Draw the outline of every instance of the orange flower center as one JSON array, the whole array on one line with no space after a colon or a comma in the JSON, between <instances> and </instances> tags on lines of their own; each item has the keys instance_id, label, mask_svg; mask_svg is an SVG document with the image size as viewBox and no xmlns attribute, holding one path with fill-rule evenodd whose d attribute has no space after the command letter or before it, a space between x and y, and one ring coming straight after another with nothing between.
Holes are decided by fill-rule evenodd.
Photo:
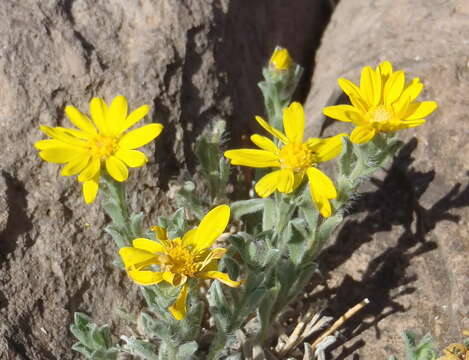
<instances>
[{"instance_id":1,"label":"orange flower center","mask_svg":"<svg viewBox=\"0 0 469 360\"><path fill-rule=\"evenodd\" d=\"M105 159L115 153L117 149L117 140L113 137L99 135L89 141L88 145L91 153L93 157L101 159Z\"/></svg>"},{"instance_id":2,"label":"orange flower center","mask_svg":"<svg viewBox=\"0 0 469 360\"><path fill-rule=\"evenodd\" d=\"M199 263L196 258L195 254L181 244L171 241L165 248L165 259L162 261L164 266L168 268L172 273L177 274L182 274L191 277L198 271Z\"/></svg>"},{"instance_id":3,"label":"orange flower center","mask_svg":"<svg viewBox=\"0 0 469 360\"><path fill-rule=\"evenodd\" d=\"M280 158L281 168L288 168L292 169L297 172L305 169L313 165L314 161L314 157L313 153L307 145L306 143L288 143L281 149L279 154Z\"/></svg>"},{"instance_id":4,"label":"orange flower center","mask_svg":"<svg viewBox=\"0 0 469 360\"><path fill-rule=\"evenodd\" d=\"M385 123L391 120L394 114L385 107L381 105L380 105L369 112L368 114L371 120L371 122L381 124Z\"/></svg>"}]
</instances>

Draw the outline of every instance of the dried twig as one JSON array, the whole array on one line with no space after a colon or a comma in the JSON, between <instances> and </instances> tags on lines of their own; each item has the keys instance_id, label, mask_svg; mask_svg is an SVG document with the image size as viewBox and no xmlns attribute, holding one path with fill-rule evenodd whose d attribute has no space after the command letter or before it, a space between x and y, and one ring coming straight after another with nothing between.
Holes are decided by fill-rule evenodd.
<instances>
[{"instance_id":1,"label":"dried twig","mask_svg":"<svg viewBox=\"0 0 469 360\"><path fill-rule=\"evenodd\" d=\"M322 342L323 339L332 334L349 319L358 312L371 301L366 298L351 308L342 316L324 333L312 343L312 347L315 348L318 344Z\"/></svg>"}]
</instances>

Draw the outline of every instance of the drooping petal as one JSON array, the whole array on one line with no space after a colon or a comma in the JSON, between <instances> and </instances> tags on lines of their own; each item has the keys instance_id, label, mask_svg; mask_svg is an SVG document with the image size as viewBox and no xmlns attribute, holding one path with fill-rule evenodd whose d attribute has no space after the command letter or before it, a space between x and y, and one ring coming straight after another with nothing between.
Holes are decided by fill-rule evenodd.
<instances>
[{"instance_id":1,"label":"drooping petal","mask_svg":"<svg viewBox=\"0 0 469 360\"><path fill-rule=\"evenodd\" d=\"M181 320L185 317L186 313L186 304L189 288L189 284L185 283L182 288L174 304L171 305L168 309L174 317L177 320Z\"/></svg>"},{"instance_id":2,"label":"drooping petal","mask_svg":"<svg viewBox=\"0 0 469 360\"><path fill-rule=\"evenodd\" d=\"M352 143L359 144L365 143L369 141L375 136L376 132L372 127L358 126L352 132L350 136L350 139Z\"/></svg>"},{"instance_id":3,"label":"drooping petal","mask_svg":"<svg viewBox=\"0 0 469 360\"><path fill-rule=\"evenodd\" d=\"M132 241L132 244L134 248L140 249L155 254L153 253L164 252L165 248L159 243L155 241L149 240L151 239L141 238L137 238Z\"/></svg>"},{"instance_id":4,"label":"drooping petal","mask_svg":"<svg viewBox=\"0 0 469 360\"><path fill-rule=\"evenodd\" d=\"M262 127L268 132L272 135L280 140L284 143L286 143L288 142L288 138L282 133L281 132L270 125L262 118L260 116L256 116L255 118L256 120L260 125Z\"/></svg>"},{"instance_id":5,"label":"drooping petal","mask_svg":"<svg viewBox=\"0 0 469 360\"><path fill-rule=\"evenodd\" d=\"M252 134L250 138L252 142L260 148L266 151L273 153L277 153L279 150L275 143L267 137L256 134Z\"/></svg>"},{"instance_id":6,"label":"drooping petal","mask_svg":"<svg viewBox=\"0 0 469 360\"><path fill-rule=\"evenodd\" d=\"M395 101L401 96L404 89L405 81L405 75L403 71L397 71L392 73L389 78L386 82L384 86L384 91L383 96L384 102L387 106L391 104Z\"/></svg>"},{"instance_id":7,"label":"drooping petal","mask_svg":"<svg viewBox=\"0 0 469 360\"><path fill-rule=\"evenodd\" d=\"M338 83L340 87L347 96L353 95L355 97L360 98L361 96L359 87L349 80L348 80L344 78L338 78Z\"/></svg>"},{"instance_id":8,"label":"drooping petal","mask_svg":"<svg viewBox=\"0 0 469 360\"><path fill-rule=\"evenodd\" d=\"M100 174L98 170L94 177L89 180L83 182L83 188L82 186L83 196L86 204L90 204L93 203L97 195L99 188L99 178Z\"/></svg>"},{"instance_id":9,"label":"drooping petal","mask_svg":"<svg viewBox=\"0 0 469 360\"><path fill-rule=\"evenodd\" d=\"M111 134L115 135L119 135L123 126L127 118L128 104L126 98L121 95L117 95L113 100L109 108L107 115L106 121Z\"/></svg>"},{"instance_id":10,"label":"drooping petal","mask_svg":"<svg viewBox=\"0 0 469 360\"><path fill-rule=\"evenodd\" d=\"M294 181L294 174L292 170L287 168L283 169L281 169L278 176L277 189L280 192L285 193L287 194L292 192L293 191Z\"/></svg>"},{"instance_id":11,"label":"drooping petal","mask_svg":"<svg viewBox=\"0 0 469 360\"><path fill-rule=\"evenodd\" d=\"M336 105L334 106L330 106L326 107L322 110L324 115L337 120L345 122L351 122L354 115L358 117L359 113L355 107L350 105Z\"/></svg>"},{"instance_id":12,"label":"drooping petal","mask_svg":"<svg viewBox=\"0 0 469 360\"><path fill-rule=\"evenodd\" d=\"M163 280L161 272L150 271L146 270L128 270L127 272L130 278L136 283L143 286L157 284L161 282Z\"/></svg>"},{"instance_id":13,"label":"drooping petal","mask_svg":"<svg viewBox=\"0 0 469 360\"><path fill-rule=\"evenodd\" d=\"M242 283L242 281L235 281L231 279L230 278L228 274L218 271L208 271L206 272L201 272L196 274L196 277L204 279L215 279L231 287L239 287Z\"/></svg>"},{"instance_id":14,"label":"drooping petal","mask_svg":"<svg viewBox=\"0 0 469 360\"><path fill-rule=\"evenodd\" d=\"M200 224L197 228L194 236L195 250L199 250L206 249L210 248L215 241L223 232L228 224L230 216L230 207L227 205L219 205L207 213L202 220Z\"/></svg>"},{"instance_id":15,"label":"drooping petal","mask_svg":"<svg viewBox=\"0 0 469 360\"><path fill-rule=\"evenodd\" d=\"M129 174L128 169L124 163L121 160L114 156L110 156L105 160L106 168L107 172L117 181L122 182L126 180L127 180Z\"/></svg>"},{"instance_id":16,"label":"drooping petal","mask_svg":"<svg viewBox=\"0 0 469 360\"><path fill-rule=\"evenodd\" d=\"M304 133L305 121L304 111L302 105L298 102L292 102L288 107L283 110L283 124L286 136L292 142L302 142Z\"/></svg>"},{"instance_id":17,"label":"drooping petal","mask_svg":"<svg viewBox=\"0 0 469 360\"><path fill-rule=\"evenodd\" d=\"M61 175L64 176L69 176L76 175L82 171L88 164L90 159L90 155L85 153L86 154L80 154L73 159L65 165L61 171Z\"/></svg>"},{"instance_id":18,"label":"drooping petal","mask_svg":"<svg viewBox=\"0 0 469 360\"><path fill-rule=\"evenodd\" d=\"M328 161L334 158L340 154L342 150L342 138L348 134L339 134L332 137L327 138L323 139L318 145L314 147L316 158L318 162L323 162Z\"/></svg>"},{"instance_id":19,"label":"drooping petal","mask_svg":"<svg viewBox=\"0 0 469 360\"><path fill-rule=\"evenodd\" d=\"M280 166L279 157L277 154L268 151L256 149L237 149L235 150L231 150L225 151L224 156L231 160L231 165L240 165L258 168L272 167L276 167Z\"/></svg>"},{"instance_id":20,"label":"drooping petal","mask_svg":"<svg viewBox=\"0 0 469 360\"><path fill-rule=\"evenodd\" d=\"M78 177L78 181L82 182L87 181L94 177L100 170L101 164L100 160L96 158L91 158L91 159L88 164Z\"/></svg>"},{"instance_id":21,"label":"drooping petal","mask_svg":"<svg viewBox=\"0 0 469 360\"><path fill-rule=\"evenodd\" d=\"M329 217L332 213L332 209L329 200L337 197L337 193L335 187L330 178L316 168L309 168L307 171L307 175L309 179L310 191L313 201L317 206L319 211L323 217Z\"/></svg>"},{"instance_id":22,"label":"drooping petal","mask_svg":"<svg viewBox=\"0 0 469 360\"><path fill-rule=\"evenodd\" d=\"M140 167L144 165L148 162L148 160L147 156L143 153L139 151L135 150L120 149L113 155L122 161L129 167L135 168L136 167Z\"/></svg>"},{"instance_id":23,"label":"drooping petal","mask_svg":"<svg viewBox=\"0 0 469 360\"><path fill-rule=\"evenodd\" d=\"M316 168L312 167L307 169L307 175L311 186L314 186L314 192L329 199L333 199L337 197L337 192L333 183L331 179L325 174L321 171Z\"/></svg>"},{"instance_id":24,"label":"drooping petal","mask_svg":"<svg viewBox=\"0 0 469 360\"><path fill-rule=\"evenodd\" d=\"M438 106L436 102L432 101L426 101L418 103L410 104L407 110L407 115L404 120L417 120L422 119L426 117L436 110Z\"/></svg>"},{"instance_id":25,"label":"drooping petal","mask_svg":"<svg viewBox=\"0 0 469 360\"><path fill-rule=\"evenodd\" d=\"M119 250L119 253L126 268L137 268L150 265L148 264L157 264L157 257L156 255L148 251L132 247L124 247Z\"/></svg>"},{"instance_id":26,"label":"drooping petal","mask_svg":"<svg viewBox=\"0 0 469 360\"><path fill-rule=\"evenodd\" d=\"M277 188L278 181L281 170L277 170L263 176L256 184L255 186L255 190L258 195L263 198L270 196Z\"/></svg>"},{"instance_id":27,"label":"drooping petal","mask_svg":"<svg viewBox=\"0 0 469 360\"><path fill-rule=\"evenodd\" d=\"M149 124L131 131L126 134L121 138L119 142L119 146L123 149L127 149L131 150L143 146L147 144L159 136L163 129L163 124L154 123L153 124Z\"/></svg>"},{"instance_id":28,"label":"drooping petal","mask_svg":"<svg viewBox=\"0 0 469 360\"><path fill-rule=\"evenodd\" d=\"M49 148L39 152L39 156L45 161L61 164L66 163L73 160L78 154L74 149L67 147L57 147L53 148Z\"/></svg>"},{"instance_id":29,"label":"drooping petal","mask_svg":"<svg viewBox=\"0 0 469 360\"><path fill-rule=\"evenodd\" d=\"M97 135L97 132L95 127L92 123L88 118L88 117L81 113L78 109L73 106L68 105L65 109L65 112L69 119L77 128L82 130L83 131L93 135Z\"/></svg>"},{"instance_id":30,"label":"drooping petal","mask_svg":"<svg viewBox=\"0 0 469 360\"><path fill-rule=\"evenodd\" d=\"M108 135L108 127L106 122L108 109L104 101L100 98L92 98L89 105L89 110L92 120L98 129L100 133Z\"/></svg>"},{"instance_id":31,"label":"drooping petal","mask_svg":"<svg viewBox=\"0 0 469 360\"><path fill-rule=\"evenodd\" d=\"M150 109L151 108L147 105L143 105L138 108L131 113L124 122L121 128L120 133L124 132L125 131L134 125L142 119L147 115Z\"/></svg>"}]
</instances>

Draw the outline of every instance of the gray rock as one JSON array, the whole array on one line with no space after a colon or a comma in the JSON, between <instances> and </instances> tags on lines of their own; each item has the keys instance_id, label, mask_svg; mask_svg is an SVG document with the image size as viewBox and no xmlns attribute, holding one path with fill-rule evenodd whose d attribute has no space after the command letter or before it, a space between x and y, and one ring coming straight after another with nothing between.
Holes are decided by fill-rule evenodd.
<instances>
[{"instance_id":1,"label":"gray rock","mask_svg":"<svg viewBox=\"0 0 469 360\"><path fill-rule=\"evenodd\" d=\"M64 107L71 103L86 113L89 100L94 96L104 97L108 103L117 93L127 96L131 110L147 102L153 110L143 122L162 122L166 128L164 134L152 145L145 147L151 161L145 168L132 171L129 182L134 211L145 211L148 226L156 215L172 209L166 196L167 184L183 168L193 169L192 142L207 122L215 118L226 118L234 134L246 133L247 124L253 124L253 116L262 112L263 107L256 83L261 78L261 68L277 44L288 46L297 61L308 63L327 17L328 1L253 1L248 8L233 0L212 1L128 0L103 1L87 0L1 0L0 5L0 142L1 146L0 211L0 358L55 359L80 358L69 349L74 340L68 330L74 311L86 312L99 324L110 322L115 334L124 331L115 310L121 307L132 312L142 306L135 286L112 265L117 250L102 229L107 221L97 203L90 206L84 205L78 181L59 176L59 166L42 162L33 146L34 142L45 137L38 129L39 124L69 126L64 116Z\"/></svg>"},{"instance_id":2,"label":"gray rock","mask_svg":"<svg viewBox=\"0 0 469 360\"><path fill-rule=\"evenodd\" d=\"M467 257L469 249L469 198L468 175L469 134L467 109L469 105L469 13L466 1L412 0L391 0L365 1L341 0L335 11L318 50L311 91L305 104L310 118L309 134L331 134L342 130L350 131L353 127L337 122L323 121L321 114L322 107L343 101L335 79L343 76L358 83L361 66L377 64L384 59L392 61L395 67L406 70L409 77L420 77L426 86L421 99L436 100L440 107L424 126L402 132L401 137L408 143L388 171L381 174L364 188L365 192L352 209L353 215L339 232L336 241L323 256L323 270L332 271L324 290L315 293L318 298L333 299L329 303L336 315L341 315L347 308L365 297L370 297L372 304L348 325L347 336L352 338L342 351L340 359L355 351L364 359L383 359L393 353L403 354L403 343L399 333L408 328L433 334L440 346L462 339L461 330L469 327L469 271Z\"/></svg>"}]
</instances>

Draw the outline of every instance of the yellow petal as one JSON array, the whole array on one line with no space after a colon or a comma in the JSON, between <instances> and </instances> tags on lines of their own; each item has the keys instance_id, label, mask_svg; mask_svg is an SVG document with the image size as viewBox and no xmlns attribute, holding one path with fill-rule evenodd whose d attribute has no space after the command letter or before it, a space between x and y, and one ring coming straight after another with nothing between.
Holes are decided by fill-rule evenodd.
<instances>
[{"instance_id":1,"label":"yellow petal","mask_svg":"<svg viewBox=\"0 0 469 360\"><path fill-rule=\"evenodd\" d=\"M275 137L279 139L284 143L287 143L288 141L287 137L282 133L278 130L273 127L266 122L265 120L258 116L255 117L256 120L260 125L262 127L268 132Z\"/></svg>"},{"instance_id":2,"label":"yellow petal","mask_svg":"<svg viewBox=\"0 0 469 360\"><path fill-rule=\"evenodd\" d=\"M369 141L375 136L376 132L373 128L369 127L363 127L357 126L352 132L350 136L350 139L352 143L359 144L365 143Z\"/></svg>"},{"instance_id":3,"label":"yellow petal","mask_svg":"<svg viewBox=\"0 0 469 360\"><path fill-rule=\"evenodd\" d=\"M277 188L278 180L279 182L279 177L281 170L277 170L272 172L265 175L257 182L255 186L255 190L258 195L263 198L270 196Z\"/></svg>"},{"instance_id":4,"label":"yellow petal","mask_svg":"<svg viewBox=\"0 0 469 360\"><path fill-rule=\"evenodd\" d=\"M129 277L136 283L143 286L157 284L161 282L163 280L161 272L148 271L142 270L129 270L128 273Z\"/></svg>"},{"instance_id":5,"label":"yellow petal","mask_svg":"<svg viewBox=\"0 0 469 360\"><path fill-rule=\"evenodd\" d=\"M124 247L119 250L119 253L126 268L137 268L147 266L150 264L157 264L157 256L154 254L145 250L140 249L132 247Z\"/></svg>"},{"instance_id":6,"label":"yellow petal","mask_svg":"<svg viewBox=\"0 0 469 360\"><path fill-rule=\"evenodd\" d=\"M215 279L231 287L239 287L242 283L242 281L235 281L231 279L230 278L228 274L217 271L206 271L208 272L203 272L197 273L196 277L204 279Z\"/></svg>"},{"instance_id":7,"label":"yellow petal","mask_svg":"<svg viewBox=\"0 0 469 360\"><path fill-rule=\"evenodd\" d=\"M421 83L419 78L414 78L410 84L407 87L402 94L402 97L406 97L410 98L410 102L416 99L423 89L423 84Z\"/></svg>"},{"instance_id":8,"label":"yellow petal","mask_svg":"<svg viewBox=\"0 0 469 360\"><path fill-rule=\"evenodd\" d=\"M281 169L279 175L278 174L277 190L280 192L285 193L287 194L293 192L294 178L293 170L285 168L287 169Z\"/></svg>"},{"instance_id":9,"label":"yellow petal","mask_svg":"<svg viewBox=\"0 0 469 360\"><path fill-rule=\"evenodd\" d=\"M88 154L81 154L77 156L72 160L65 165L61 171L61 175L64 176L69 176L76 175L82 171L88 164L90 159L90 155Z\"/></svg>"},{"instance_id":10,"label":"yellow petal","mask_svg":"<svg viewBox=\"0 0 469 360\"><path fill-rule=\"evenodd\" d=\"M114 156L110 156L105 160L106 168L107 172L117 181L122 182L126 180L127 180L129 173L128 174L128 169L125 165L121 160Z\"/></svg>"},{"instance_id":11,"label":"yellow petal","mask_svg":"<svg viewBox=\"0 0 469 360\"><path fill-rule=\"evenodd\" d=\"M137 238L132 241L132 243L133 247L139 249L144 250L151 253L165 252L165 248L159 243L155 241L149 240L151 239L141 238Z\"/></svg>"},{"instance_id":12,"label":"yellow petal","mask_svg":"<svg viewBox=\"0 0 469 360\"><path fill-rule=\"evenodd\" d=\"M315 168L309 168L307 171L307 175L309 179L310 191L313 201L317 206L319 211L323 217L327 217L331 216L332 212L331 206L329 200L337 197L337 193L334 185L331 179L319 170Z\"/></svg>"},{"instance_id":13,"label":"yellow petal","mask_svg":"<svg viewBox=\"0 0 469 360\"><path fill-rule=\"evenodd\" d=\"M206 249L210 248L217 238L222 234L226 227L229 221L230 215L230 207L227 205L221 205L216 207L207 213L202 220L200 224L197 228L194 237L195 249L197 250Z\"/></svg>"},{"instance_id":14,"label":"yellow petal","mask_svg":"<svg viewBox=\"0 0 469 360\"><path fill-rule=\"evenodd\" d=\"M422 119L426 117L436 110L438 106L436 102L432 101L426 101L418 103L410 104L407 110L407 114L408 114L405 118L405 120L417 120Z\"/></svg>"},{"instance_id":15,"label":"yellow petal","mask_svg":"<svg viewBox=\"0 0 469 360\"><path fill-rule=\"evenodd\" d=\"M138 108L131 113L124 122L121 128L121 133L125 131L134 125L142 119L147 115L150 109L151 108L147 105L143 105Z\"/></svg>"},{"instance_id":16,"label":"yellow petal","mask_svg":"<svg viewBox=\"0 0 469 360\"><path fill-rule=\"evenodd\" d=\"M186 304L189 288L189 287L188 283L185 283L182 288L174 304L171 305L168 309L177 321L178 320L182 320L186 315Z\"/></svg>"},{"instance_id":17,"label":"yellow petal","mask_svg":"<svg viewBox=\"0 0 469 360\"><path fill-rule=\"evenodd\" d=\"M386 82L384 86L383 95L384 103L387 105L391 104L395 101L401 96L404 89L405 81L405 75L403 71L399 71L392 73Z\"/></svg>"},{"instance_id":18,"label":"yellow petal","mask_svg":"<svg viewBox=\"0 0 469 360\"><path fill-rule=\"evenodd\" d=\"M96 135L97 133L96 129L92 123L88 118L88 117L81 113L78 109L73 106L68 105L65 109L65 112L69 119L75 126L83 131L88 133L91 134Z\"/></svg>"},{"instance_id":19,"label":"yellow petal","mask_svg":"<svg viewBox=\"0 0 469 360\"><path fill-rule=\"evenodd\" d=\"M288 107L283 110L283 122L285 133L288 139L293 142L302 142L303 139L305 122L304 116L304 112L303 108L301 104L297 102L293 102Z\"/></svg>"},{"instance_id":20,"label":"yellow petal","mask_svg":"<svg viewBox=\"0 0 469 360\"><path fill-rule=\"evenodd\" d=\"M77 153L74 148L64 147L53 147L55 148L50 148L43 150L39 152L39 156L45 161L56 163L60 164L69 162L76 158L80 153Z\"/></svg>"},{"instance_id":21,"label":"yellow petal","mask_svg":"<svg viewBox=\"0 0 469 360\"><path fill-rule=\"evenodd\" d=\"M174 282L175 274L169 271L164 271L162 275L163 280L172 285L174 285L173 280Z\"/></svg>"},{"instance_id":22,"label":"yellow petal","mask_svg":"<svg viewBox=\"0 0 469 360\"><path fill-rule=\"evenodd\" d=\"M324 115L337 120L345 122L351 122L353 116L357 116L360 114L359 113L356 108L350 105L336 105L334 106L330 106L326 107L322 110Z\"/></svg>"},{"instance_id":23,"label":"yellow petal","mask_svg":"<svg viewBox=\"0 0 469 360\"><path fill-rule=\"evenodd\" d=\"M384 77L388 77L393 73L393 69L392 64L388 61L383 61L378 67L378 69L377 69L382 76Z\"/></svg>"},{"instance_id":24,"label":"yellow petal","mask_svg":"<svg viewBox=\"0 0 469 360\"><path fill-rule=\"evenodd\" d=\"M129 149L129 150L138 148L147 144L156 138L161 133L163 129L163 125L157 123L153 123L139 128L131 131L124 135L119 142L119 146L124 149Z\"/></svg>"},{"instance_id":25,"label":"yellow petal","mask_svg":"<svg viewBox=\"0 0 469 360\"><path fill-rule=\"evenodd\" d=\"M82 188L84 199L86 204L90 204L93 203L97 195L99 188L99 171L93 178L87 181L83 182L83 184Z\"/></svg>"},{"instance_id":26,"label":"yellow petal","mask_svg":"<svg viewBox=\"0 0 469 360\"><path fill-rule=\"evenodd\" d=\"M133 150L119 149L114 155L119 159L122 161L129 167L135 168L136 167L140 167L144 165L148 162L148 157L147 159L146 155L139 151L135 150Z\"/></svg>"},{"instance_id":27,"label":"yellow petal","mask_svg":"<svg viewBox=\"0 0 469 360\"><path fill-rule=\"evenodd\" d=\"M350 95L349 98L352 105L357 111L356 113L352 112L350 112L347 114L353 123L358 124L362 122L363 122L363 118L362 114L366 114L369 110L369 106L366 104L365 100L361 97L357 97L353 95Z\"/></svg>"},{"instance_id":28,"label":"yellow petal","mask_svg":"<svg viewBox=\"0 0 469 360\"><path fill-rule=\"evenodd\" d=\"M392 104L392 108L394 112L395 117L399 119L403 119L406 115L408 112L409 107L410 103L410 98L401 96L396 102Z\"/></svg>"},{"instance_id":29,"label":"yellow petal","mask_svg":"<svg viewBox=\"0 0 469 360\"><path fill-rule=\"evenodd\" d=\"M307 174L310 184L314 189L314 193L325 197L329 199L333 199L337 197L337 193L334 185L331 179L326 175L322 172L316 168L311 167L307 169Z\"/></svg>"},{"instance_id":30,"label":"yellow petal","mask_svg":"<svg viewBox=\"0 0 469 360\"><path fill-rule=\"evenodd\" d=\"M111 104L107 113L106 123L109 128L110 132L115 135L119 135L127 117L128 108L128 104L126 98L121 95L117 95L113 100Z\"/></svg>"},{"instance_id":31,"label":"yellow petal","mask_svg":"<svg viewBox=\"0 0 469 360\"><path fill-rule=\"evenodd\" d=\"M323 139L319 144L314 147L314 151L317 159L319 162L323 162L328 161L334 158L340 154L342 150L342 138L348 134L338 134L338 135L331 137Z\"/></svg>"},{"instance_id":32,"label":"yellow petal","mask_svg":"<svg viewBox=\"0 0 469 360\"><path fill-rule=\"evenodd\" d=\"M45 126L41 125L39 129L47 135L54 139L60 140L61 142L66 143L63 145L70 145L79 149L81 148L85 148L86 146L86 142L71 135L65 132L64 133L64 128L56 127L57 128L52 128L48 126Z\"/></svg>"},{"instance_id":33,"label":"yellow petal","mask_svg":"<svg viewBox=\"0 0 469 360\"><path fill-rule=\"evenodd\" d=\"M66 147L72 149L76 148L72 146L69 146L61 141L54 139L44 139L46 140L41 140L36 142L34 145L36 149L41 150L60 147Z\"/></svg>"},{"instance_id":34,"label":"yellow petal","mask_svg":"<svg viewBox=\"0 0 469 360\"><path fill-rule=\"evenodd\" d=\"M256 168L275 167L280 166L279 157L277 154L268 151L255 149L238 149L236 150L231 150L225 151L224 156L231 160L231 165L240 165L252 167Z\"/></svg>"},{"instance_id":35,"label":"yellow petal","mask_svg":"<svg viewBox=\"0 0 469 360\"><path fill-rule=\"evenodd\" d=\"M196 243L195 242L195 236L197 228L192 228L194 229L191 229L184 234L182 238L182 244L187 247L191 246L195 247Z\"/></svg>"},{"instance_id":36,"label":"yellow petal","mask_svg":"<svg viewBox=\"0 0 469 360\"><path fill-rule=\"evenodd\" d=\"M168 240L166 229L162 228L164 227L156 226L152 226L151 229L155 234L156 239L161 241Z\"/></svg>"},{"instance_id":37,"label":"yellow petal","mask_svg":"<svg viewBox=\"0 0 469 360\"><path fill-rule=\"evenodd\" d=\"M370 66L367 66L362 69L360 81L360 93L362 97L363 97L367 104L371 106L373 103L374 94L373 91L373 75L374 71L373 70Z\"/></svg>"},{"instance_id":38,"label":"yellow petal","mask_svg":"<svg viewBox=\"0 0 469 360\"><path fill-rule=\"evenodd\" d=\"M351 96L351 95L355 97L360 98L361 96L359 87L357 86L352 82L344 78L338 78L338 83L340 87L347 96Z\"/></svg>"},{"instance_id":39,"label":"yellow petal","mask_svg":"<svg viewBox=\"0 0 469 360\"><path fill-rule=\"evenodd\" d=\"M104 101L100 98L92 98L89 105L89 110L92 120L98 129L100 133L109 134L107 125L106 120L108 110L107 106Z\"/></svg>"},{"instance_id":40,"label":"yellow petal","mask_svg":"<svg viewBox=\"0 0 469 360\"><path fill-rule=\"evenodd\" d=\"M100 160L96 158L91 158L91 159L88 164L78 177L78 181L82 182L87 181L94 177L100 170L101 164Z\"/></svg>"},{"instance_id":41,"label":"yellow petal","mask_svg":"<svg viewBox=\"0 0 469 360\"><path fill-rule=\"evenodd\" d=\"M424 119L419 119L417 120L405 120L400 122L397 127L397 130L403 129L416 127L421 125L425 123L427 121Z\"/></svg>"},{"instance_id":42,"label":"yellow petal","mask_svg":"<svg viewBox=\"0 0 469 360\"><path fill-rule=\"evenodd\" d=\"M280 150L278 148L273 141L266 137L257 134L253 134L250 138L253 143L262 149L272 153L276 153Z\"/></svg>"}]
</instances>

